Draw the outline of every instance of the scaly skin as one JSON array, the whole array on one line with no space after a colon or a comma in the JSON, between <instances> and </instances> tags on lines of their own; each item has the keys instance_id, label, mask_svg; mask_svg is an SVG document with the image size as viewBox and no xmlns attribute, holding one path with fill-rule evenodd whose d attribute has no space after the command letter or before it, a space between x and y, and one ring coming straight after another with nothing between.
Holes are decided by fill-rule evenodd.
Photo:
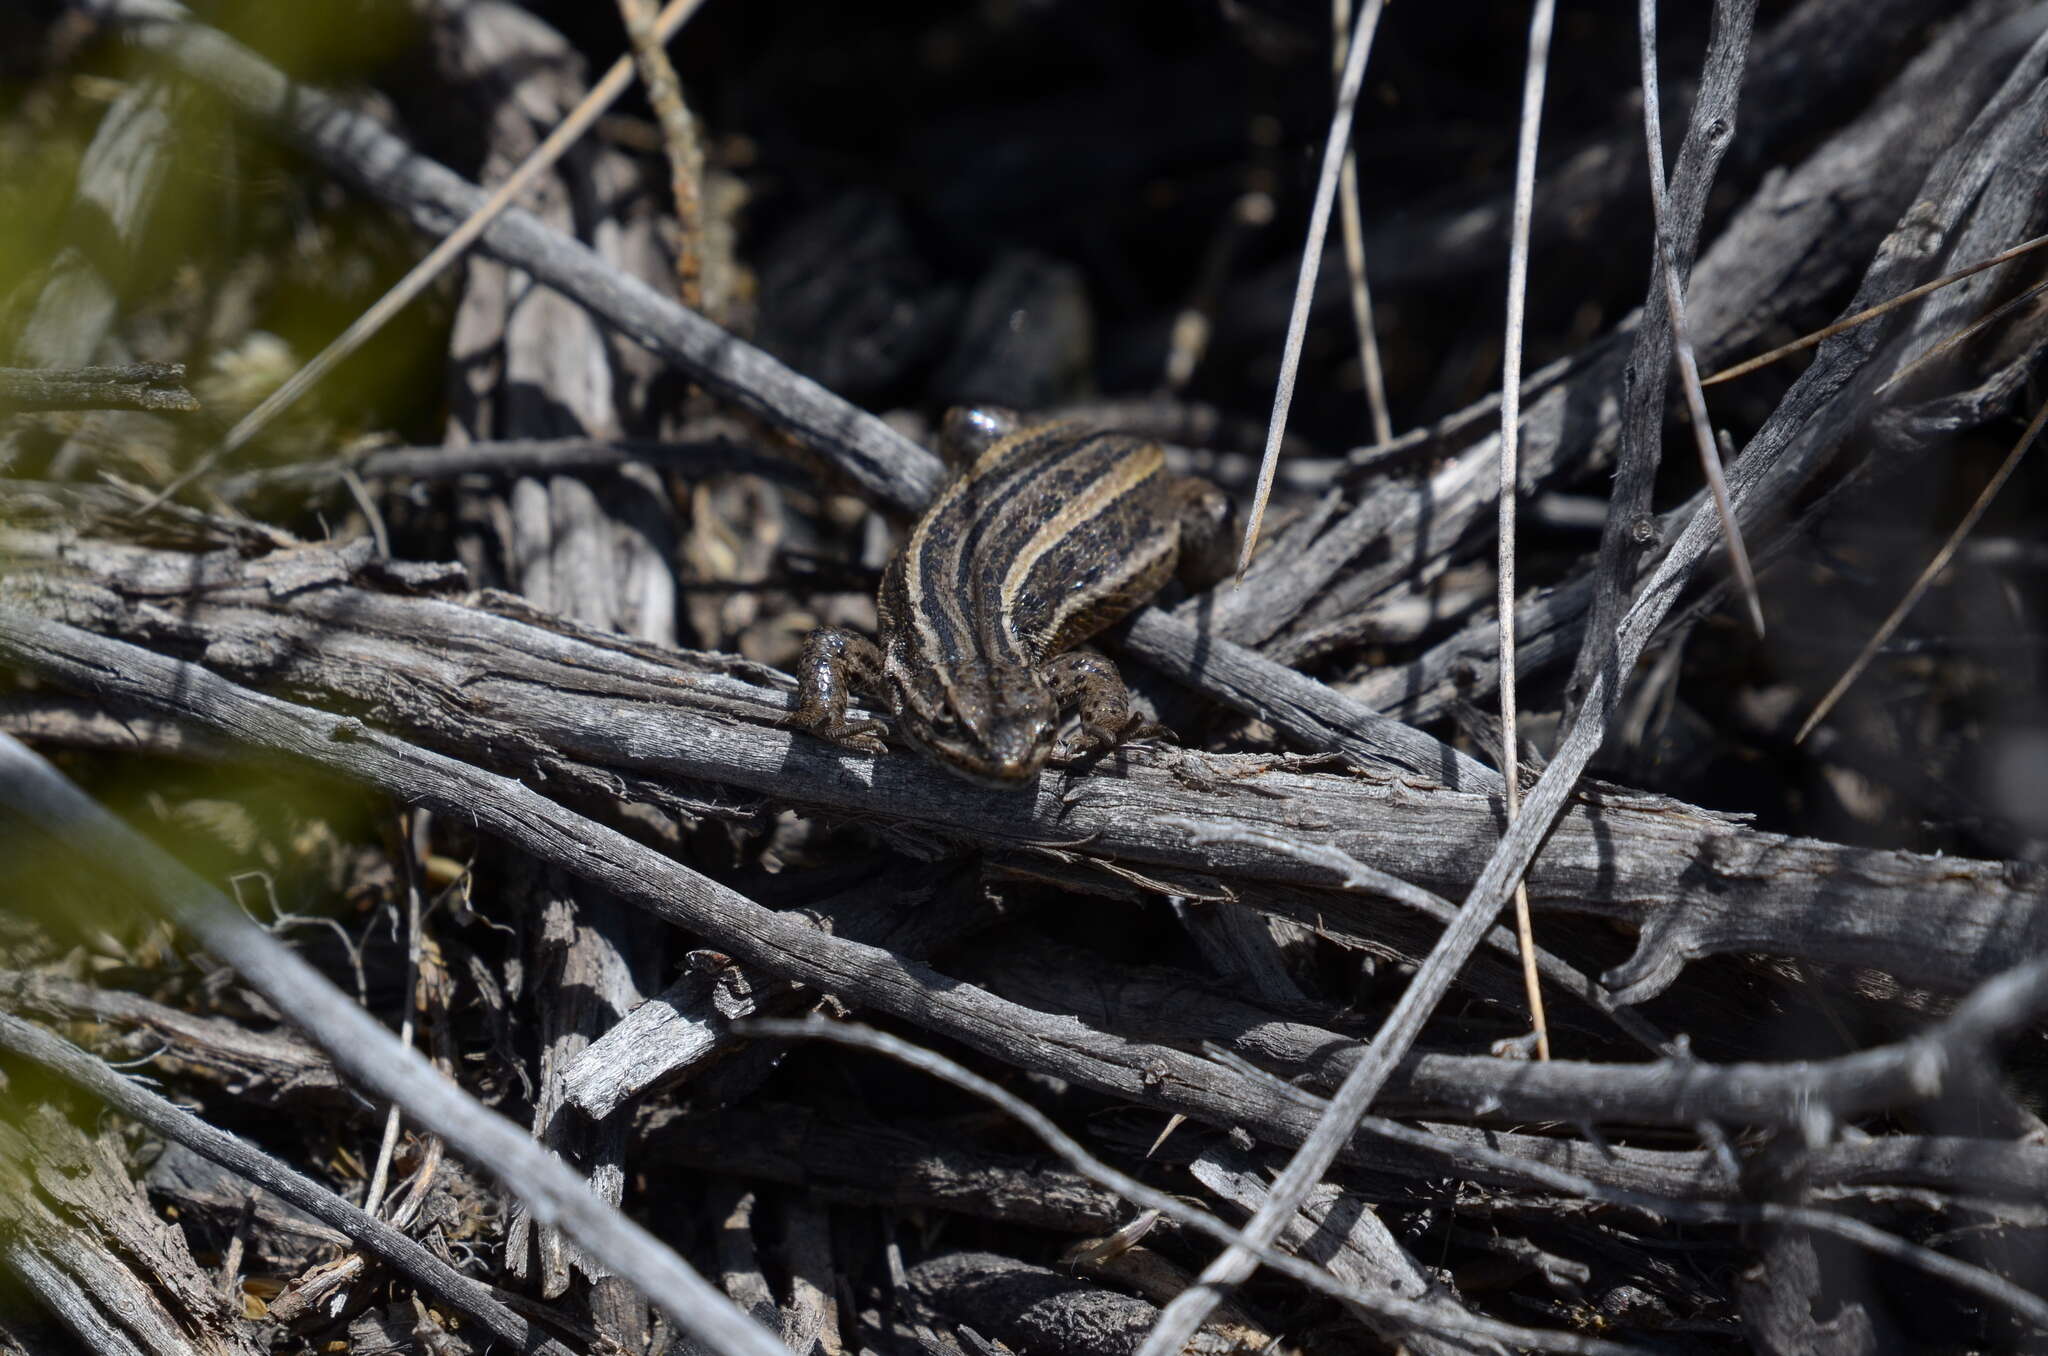
<instances>
[{"instance_id":1,"label":"scaly skin","mask_svg":"<svg viewBox=\"0 0 2048 1356\"><path fill-rule=\"evenodd\" d=\"M1230 506L1207 482L1170 475L1157 443L1058 423L1016 429L1013 419L981 411L949 418L947 431L968 464L938 495L887 567L878 596L881 645L842 629L821 629L807 639L800 664L797 724L846 747L880 753L881 725L845 717L851 689L876 692L888 701L899 734L947 769L980 783L1011 787L1031 781L1048 762L1067 762L1134 736L1127 692L1110 660L1077 646L1142 605L1180 568L1213 575L1228 546ZM1069 711L1080 717L1079 736L1060 742L1059 728Z\"/></svg>"}]
</instances>

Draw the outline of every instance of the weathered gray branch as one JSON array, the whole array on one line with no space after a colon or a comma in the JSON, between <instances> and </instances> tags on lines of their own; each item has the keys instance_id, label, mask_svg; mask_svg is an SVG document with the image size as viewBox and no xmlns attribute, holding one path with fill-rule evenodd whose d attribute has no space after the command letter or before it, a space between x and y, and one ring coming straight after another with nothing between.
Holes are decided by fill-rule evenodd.
<instances>
[{"instance_id":1,"label":"weathered gray branch","mask_svg":"<svg viewBox=\"0 0 2048 1356\"><path fill-rule=\"evenodd\" d=\"M636 778L636 792L690 813L732 805L734 791L973 844L1021 860L1077 861L1154 876L1198 895L1230 888L1257 903L1261 885L1331 888L1332 872L1274 847L1199 844L1162 821L1177 817L1329 848L1442 896L1461 897L1500 829L1497 799L1437 786L1424 777L1308 772L1281 762L1129 747L1097 772L1045 777L1033 795L980 791L907 754L860 758L786 729L787 679L735 660L682 654L576 629L494 596L475 608L439 598L390 595L349 582L374 576L365 550L309 547L248 560L16 536L17 560L64 563L13 573L0 594L45 616L178 653L202 654L227 675L361 714L411 739L512 773L543 769L559 793L615 798L620 774ZM1528 881L1538 908L1606 913L1639 925L1648 939L1622 975L1636 1001L1668 985L1688 960L1725 951L1759 951L1886 970L1908 981L1962 990L2048 942L2048 877L2022 865L1856 849L1769 834L1669 800L1597 789L1572 798ZM708 787L678 803L676 787ZM1336 917L1357 907L1331 895Z\"/></svg>"},{"instance_id":2,"label":"weathered gray branch","mask_svg":"<svg viewBox=\"0 0 2048 1356\"><path fill-rule=\"evenodd\" d=\"M411 1238L281 1163L122 1076L101 1061L20 1018L0 1012L0 1046L63 1077L135 1122L190 1148L337 1229L428 1292L444 1298L519 1350L566 1356L567 1349L534 1328L478 1282L457 1271Z\"/></svg>"},{"instance_id":3,"label":"weathered gray branch","mask_svg":"<svg viewBox=\"0 0 2048 1356\"><path fill-rule=\"evenodd\" d=\"M15 1013L34 1012L55 1019L127 1027L159 1044L158 1061L170 1071L189 1072L231 1088L237 1095L270 1105L298 1098L337 1100L341 1085L333 1067L317 1049L287 1035L255 1032L224 1018L197 1016L131 993L87 985L53 975L7 970L0 972L0 1005Z\"/></svg>"},{"instance_id":4,"label":"weathered gray branch","mask_svg":"<svg viewBox=\"0 0 2048 1356\"><path fill-rule=\"evenodd\" d=\"M1305 1202L1277 1240L1289 1250L1318 1260L1343 1279L1387 1288L1407 1298L1456 1305L1457 1297L1404 1250L1369 1206L1332 1188ZM1251 1157L1233 1148L1215 1147L1196 1159L1189 1170L1205 1188L1249 1214L1267 1199L1267 1183ZM1386 1340L1426 1356L1445 1356L1449 1353L1500 1353L1504 1350L1494 1343L1423 1332L1409 1334L1367 1312L1357 1315Z\"/></svg>"},{"instance_id":5,"label":"weathered gray branch","mask_svg":"<svg viewBox=\"0 0 2048 1356\"><path fill-rule=\"evenodd\" d=\"M118 367L42 368L0 368L0 413L34 411L113 409L187 413L200 408L196 399L183 385L183 364L136 364Z\"/></svg>"},{"instance_id":6,"label":"weathered gray branch","mask_svg":"<svg viewBox=\"0 0 2048 1356\"><path fill-rule=\"evenodd\" d=\"M1680 294L1666 290L1666 268L1682 281L1691 273L1714 175L1737 126L1736 101L1756 7L1755 0L1743 0L1734 13L1718 5L1703 78L1670 179L1669 194L1656 185L1655 196L1663 213L1649 271L1651 278L1623 376L1623 407L1615 478L1594 572L1595 594L1586 625L1595 642L1582 649L1568 693L1581 691L1604 657L1603 647L1628 599L1639 557L1652 544L1637 533L1637 521L1646 515L1663 448L1663 433L1676 344L1674 317L1682 324L1687 311ZM1654 9L1645 11L1643 40L1655 62ZM1646 74L1646 116L1653 116L1657 107L1653 78ZM1662 146L1653 143L1651 165L1661 174ZM1645 135L1661 137L1661 127L1652 122ZM1567 702L1567 720L1576 703Z\"/></svg>"},{"instance_id":7,"label":"weathered gray branch","mask_svg":"<svg viewBox=\"0 0 2048 1356\"><path fill-rule=\"evenodd\" d=\"M181 1232L162 1223L105 1138L91 1139L54 1106L38 1103L22 1106L0 1124L0 1261L93 1352L156 1356L258 1356L255 1336L193 1257Z\"/></svg>"},{"instance_id":8,"label":"weathered gray branch","mask_svg":"<svg viewBox=\"0 0 2048 1356\"><path fill-rule=\"evenodd\" d=\"M940 480L938 460L876 419L555 231L519 208L505 210L481 238L481 248L574 299L702 382L830 457L871 494L905 508L921 504ZM297 84L221 32L189 21L184 9L166 0L86 0L80 8L121 25L125 38L189 76L213 87L260 127L288 139L372 195L394 205L429 235L445 236L485 200L485 191L413 149L378 123L314 89Z\"/></svg>"},{"instance_id":9,"label":"weathered gray branch","mask_svg":"<svg viewBox=\"0 0 2048 1356\"><path fill-rule=\"evenodd\" d=\"M770 912L653 851L506 780L372 732L353 718L325 715L235 687L193 666L65 628L0 612L0 653L70 683L152 688L151 704L238 738L309 759L442 813L455 813L680 925L759 969L940 1030L1012 1062L1043 1068L1121 1096L1221 1123L1260 1124L1282 1138L1302 1131L1301 1108L1167 1047L1099 1035L1085 1023L1002 1000L900 956L819 931L798 918ZM1803 1125L1813 1106L1843 1106L1851 1113L1938 1095L1941 1063L1918 1046L1903 1046L1803 1069L1687 1064L1530 1066L1488 1059L1425 1055L1403 1066L1399 1088L1429 1104L1547 1119L1563 1115L1688 1124L1708 1115L1733 1122ZM1959 1011L1957 1031L1980 1043L2001 1026Z\"/></svg>"},{"instance_id":10,"label":"weathered gray branch","mask_svg":"<svg viewBox=\"0 0 2048 1356\"><path fill-rule=\"evenodd\" d=\"M112 868L118 880L166 912L302 1028L315 1036L339 1066L372 1089L403 1104L408 1114L497 1173L526 1201L537 1203L572 1237L663 1307L680 1327L721 1353L780 1356L782 1349L762 1330L749 1323L660 1241L598 1200L578 1177L515 1126L483 1108L402 1043L303 960L169 855L107 812L13 738L0 735L0 795L13 815L66 848Z\"/></svg>"},{"instance_id":11,"label":"weathered gray branch","mask_svg":"<svg viewBox=\"0 0 2048 1356\"><path fill-rule=\"evenodd\" d=\"M327 488L352 471L364 479L447 480L465 476L510 477L600 473L638 462L699 476L720 472L744 472L794 483L801 479L795 464L754 451L728 422L705 420L702 428L687 428L672 440L609 438L512 439L472 442L456 446L382 448L355 457L288 465L230 476L217 487L222 498L233 502L260 492Z\"/></svg>"},{"instance_id":12,"label":"weathered gray branch","mask_svg":"<svg viewBox=\"0 0 2048 1356\"><path fill-rule=\"evenodd\" d=\"M572 813L521 784L375 732L355 718L329 715L241 689L193 665L0 610L0 652L18 662L29 658L50 677L83 687L142 685L158 695L146 704L257 745L304 759L440 814L450 814L610 891L670 923L686 928L757 969L944 1032L1010 1063L1038 1067L1122 1098L1224 1124L1252 1124L1281 1139L1305 1134L1311 1117L1299 1104L1168 1047L1097 1037L1083 1023L1012 1004L941 974L929 965L819 931L795 917L774 913L601 824ZM1685 1177L1652 1177L1674 1193L1691 1189ZM1371 1163L1376 1153L1363 1140L1351 1151Z\"/></svg>"}]
</instances>

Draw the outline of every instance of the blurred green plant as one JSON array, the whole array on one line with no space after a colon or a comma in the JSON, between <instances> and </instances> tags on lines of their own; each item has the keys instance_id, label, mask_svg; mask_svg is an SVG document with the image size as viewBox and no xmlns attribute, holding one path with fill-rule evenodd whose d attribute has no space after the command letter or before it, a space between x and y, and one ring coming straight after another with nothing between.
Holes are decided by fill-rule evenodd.
<instances>
[{"instance_id":1,"label":"blurred green plant","mask_svg":"<svg viewBox=\"0 0 2048 1356\"><path fill-rule=\"evenodd\" d=\"M273 766L176 764L121 755L71 755L60 760L68 774L124 819L268 925L281 918L335 918L354 930L361 907L373 903L384 860L379 848L383 801L347 785ZM144 906L75 848L9 821L0 821L0 899L5 899L6 926L0 929L0 967L19 968L47 962L77 948L119 966L141 969L177 968L171 957L187 944L170 936L157 911Z\"/></svg>"}]
</instances>

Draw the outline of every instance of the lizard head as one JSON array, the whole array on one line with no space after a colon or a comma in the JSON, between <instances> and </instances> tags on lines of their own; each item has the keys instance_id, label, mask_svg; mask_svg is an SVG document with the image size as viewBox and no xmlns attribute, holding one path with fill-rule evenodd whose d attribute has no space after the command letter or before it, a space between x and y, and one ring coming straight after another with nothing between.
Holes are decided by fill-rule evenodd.
<instances>
[{"instance_id":1,"label":"lizard head","mask_svg":"<svg viewBox=\"0 0 2048 1356\"><path fill-rule=\"evenodd\" d=\"M942 680L900 685L899 730L947 769L983 785L1012 789L1033 779L1045 765L1059 729L1057 700L1042 679L1030 668L984 662L959 664Z\"/></svg>"}]
</instances>

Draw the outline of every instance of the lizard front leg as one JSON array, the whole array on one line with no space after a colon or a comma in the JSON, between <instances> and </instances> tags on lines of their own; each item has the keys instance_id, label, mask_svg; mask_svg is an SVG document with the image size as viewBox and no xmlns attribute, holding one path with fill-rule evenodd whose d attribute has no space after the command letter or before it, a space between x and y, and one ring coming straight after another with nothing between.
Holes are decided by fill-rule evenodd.
<instances>
[{"instance_id":1,"label":"lizard front leg","mask_svg":"<svg viewBox=\"0 0 2048 1356\"><path fill-rule=\"evenodd\" d=\"M1062 653L1042 666L1041 673L1063 710L1076 710L1082 726L1077 737L1063 740L1051 752L1050 761L1057 764L1072 762L1094 751L1107 752L1129 739L1158 732L1158 727L1148 724L1133 728L1129 691L1112 661L1096 651L1085 649Z\"/></svg>"},{"instance_id":2,"label":"lizard front leg","mask_svg":"<svg viewBox=\"0 0 2048 1356\"><path fill-rule=\"evenodd\" d=\"M851 689L878 691L882 680L882 656L878 647L864 636L839 628L818 628L806 638L798 664L798 703L790 722L844 747L874 754L883 754L882 724L871 720L848 721L846 715Z\"/></svg>"}]
</instances>

